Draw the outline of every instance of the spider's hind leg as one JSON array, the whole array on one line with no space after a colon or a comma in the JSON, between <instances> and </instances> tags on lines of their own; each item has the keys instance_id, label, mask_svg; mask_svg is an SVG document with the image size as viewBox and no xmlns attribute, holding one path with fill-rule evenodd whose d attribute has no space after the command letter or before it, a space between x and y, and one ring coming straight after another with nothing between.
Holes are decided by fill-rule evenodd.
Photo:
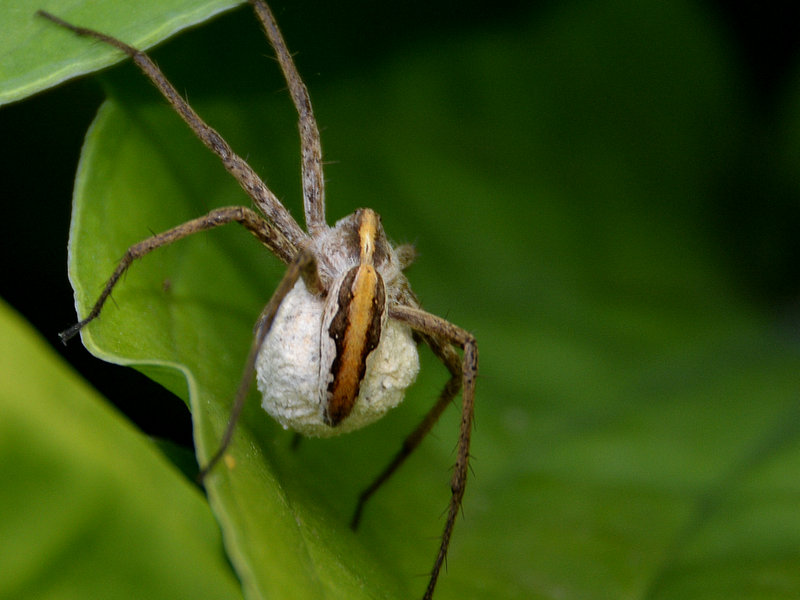
<instances>
[{"instance_id":1,"label":"spider's hind leg","mask_svg":"<svg viewBox=\"0 0 800 600\"><path fill-rule=\"evenodd\" d=\"M445 561L456 518L463 500L469 467L469 452L473 420L475 383L477 374L478 358L477 342L471 334L442 318L411 306L395 305L389 309L389 317L407 324L420 334L450 371L451 377L436 403L417 428L405 441L401 450L390 464L361 495L352 524L357 525L364 503L394 472L405 460L430 430L457 392L462 389L462 410L456 462L450 484L451 497L438 551L423 600L431 600L442 567ZM460 360L453 346L461 347L463 355Z\"/></svg>"},{"instance_id":2,"label":"spider's hind leg","mask_svg":"<svg viewBox=\"0 0 800 600\"><path fill-rule=\"evenodd\" d=\"M269 332L282 302L286 296L292 289L299 279L303 278L311 289L321 287L316 271L317 263L314 254L306 247L301 247L269 301L258 318L254 337L232 407L229 418L218 448L198 474L198 480L202 481L220 460L231 443L235 429L242 411L248 392L252 386L258 355Z\"/></svg>"},{"instance_id":3,"label":"spider's hind leg","mask_svg":"<svg viewBox=\"0 0 800 600\"><path fill-rule=\"evenodd\" d=\"M394 473L416 449L438 421L446 408L451 404L461 387L461 370L459 357L448 344L443 344L438 340L429 336L422 336L423 340L428 344L436 355L447 367L452 375L441 392L436 402L413 431L403 441L400 449L391 461L377 477L360 494L350 525L353 530L357 529L367 502L390 478Z\"/></svg>"}]
</instances>

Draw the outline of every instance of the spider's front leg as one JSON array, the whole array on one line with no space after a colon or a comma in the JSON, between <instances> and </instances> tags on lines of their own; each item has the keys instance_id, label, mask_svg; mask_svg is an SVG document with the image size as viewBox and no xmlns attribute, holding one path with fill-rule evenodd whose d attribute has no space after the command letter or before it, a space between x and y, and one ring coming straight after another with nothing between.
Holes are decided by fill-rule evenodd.
<instances>
[{"instance_id":1,"label":"spider's front leg","mask_svg":"<svg viewBox=\"0 0 800 600\"><path fill-rule=\"evenodd\" d=\"M128 248L115 270L106 283L100 295L87 316L58 335L65 344L85 326L99 316L104 305L123 273L131 266L134 261L157 249L171 244L190 235L215 228L233 222L239 223L247 229L282 260L287 262L298 253L293 244L282 235L279 230L250 208L238 206L233 206L215 209L203 216L186 222L164 232L152 236Z\"/></svg>"},{"instance_id":2,"label":"spider's front leg","mask_svg":"<svg viewBox=\"0 0 800 600\"><path fill-rule=\"evenodd\" d=\"M114 47L129 56L142 72L156 87L162 95L208 149L218 156L226 170L231 174L269 220L292 246L297 246L307 237L275 195L264 183L246 161L236 154L222 136L202 119L179 93L147 54L114 37L92 29L74 25L40 9L36 14L82 37L92 38ZM293 251L288 254L279 255L287 264L294 255Z\"/></svg>"},{"instance_id":3,"label":"spider's front leg","mask_svg":"<svg viewBox=\"0 0 800 600\"><path fill-rule=\"evenodd\" d=\"M308 233L314 236L327 229L325 218L325 196L320 135L313 111L308 91L298 72L272 12L263 0L251 0L254 9L274 50L287 84L294 105L299 117L298 126L301 144L302 168L302 180L305 216Z\"/></svg>"}]
</instances>

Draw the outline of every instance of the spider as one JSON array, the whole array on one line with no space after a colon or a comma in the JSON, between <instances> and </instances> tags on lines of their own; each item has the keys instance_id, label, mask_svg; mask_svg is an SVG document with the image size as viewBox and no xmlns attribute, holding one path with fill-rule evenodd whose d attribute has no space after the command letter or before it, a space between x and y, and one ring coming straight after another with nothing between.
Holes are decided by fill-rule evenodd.
<instances>
[{"instance_id":1,"label":"spider","mask_svg":"<svg viewBox=\"0 0 800 600\"><path fill-rule=\"evenodd\" d=\"M242 206L222 207L130 246L112 274L87 316L59 335L65 343L98 316L119 279L136 259L185 237L233 222L241 224L288 267L285 274L256 322L254 338L219 447L199 473L202 480L226 453L255 374L265 410L284 426L304 435L326 437L350 431L374 422L402 400L407 387L414 381L419 367L416 344L424 341L449 371L450 377L435 403L383 471L361 492L350 524L356 529L367 501L420 444L458 392L462 390L462 409L456 462L451 481L451 497L438 550L423 599L431 599L448 550L467 479L478 356L476 339L469 332L421 308L403 271L416 257L411 245L391 246L375 211L363 207L330 227L326 222L320 136L306 88L299 75L271 11L262 0L250 0L276 54L296 110L301 144L305 232L247 163L233 151L225 140L199 117L146 54L111 36L66 22L42 10L36 13L75 34L108 43L128 55L152 82L203 143L216 154L261 212Z\"/></svg>"}]
</instances>

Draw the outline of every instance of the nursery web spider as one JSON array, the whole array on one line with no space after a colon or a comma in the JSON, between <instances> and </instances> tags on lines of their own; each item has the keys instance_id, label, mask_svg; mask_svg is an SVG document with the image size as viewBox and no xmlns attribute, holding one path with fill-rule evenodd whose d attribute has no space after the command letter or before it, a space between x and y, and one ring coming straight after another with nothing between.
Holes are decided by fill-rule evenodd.
<instances>
[{"instance_id":1,"label":"nursery web spider","mask_svg":"<svg viewBox=\"0 0 800 600\"><path fill-rule=\"evenodd\" d=\"M405 441L391 462L360 495L351 523L356 528L366 502L417 447L461 389L463 400L456 462L451 481L451 497L441 540L424 598L431 598L446 555L466 485L478 357L473 335L442 318L422 310L402 271L415 259L412 246L392 247L383 231L379 216L369 208L360 209L330 227L326 224L320 137L308 94L269 8L262 0L250 0L276 54L299 117L302 158L302 180L306 233L247 163L232 150L225 140L199 117L146 54L109 35L73 25L41 10L38 14L80 36L91 37L127 53L206 146L215 153L261 211L242 206L222 207L130 246L87 316L59 335L66 342L97 317L120 277L137 258L189 235L234 222L239 223L289 267L257 321L254 338L220 446L200 473L204 477L217 463L229 446L255 372L265 409L284 426L305 435L330 436L359 428L377 419L402 400L406 388L414 381L419 367L416 344L423 340L450 372L450 378L433 406Z\"/></svg>"}]
</instances>

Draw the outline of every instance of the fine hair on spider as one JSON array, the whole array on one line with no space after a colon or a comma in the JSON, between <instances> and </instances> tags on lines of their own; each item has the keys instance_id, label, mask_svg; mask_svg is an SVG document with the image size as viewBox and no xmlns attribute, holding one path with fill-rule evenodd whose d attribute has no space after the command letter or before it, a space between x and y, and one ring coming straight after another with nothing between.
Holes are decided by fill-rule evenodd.
<instances>
[{"instance_id":1,"label":"fine hair on spider","mask_svg":"<svg viewBox=\"0 0 800 600\"><path fill-rule=\"evenodd\" d=\"M219 447L202 468L200 478L206 477L226 453L255 374L265 410L285 427L303 435L325 437L351 431L375 421L400 402L419 371L416 343L425 342L451 374L439 397L384 470L360 493L350 526L356 529L367 501L419 445L460 390L463 394L456 461L451 478L451 495L441 539L423 599L431 599L447 553L467 480L478 358L476 339L467 331L421 308L403 272L415 256L412 246L392 246L384 233L379 216L370 208L360 208L331 227L326 222L320 136L306 88L299 75L269 7L261 0L250 0L274 50L299 117L305 232L247 163L232 150L225 140L199 117L146 54L113 37L68 23L42 10L39 15L80 36L97 39L126 53L153 83L200 140L221 160L261 212L240 205L219 208L131 246L117 265L87 316L59 335L65 343L97 317L121 276L136 259L185 237L233 222L241 224L288 267L285 274L256 322L255 332L243 373Z\"/></svg>"}]
</instances>

